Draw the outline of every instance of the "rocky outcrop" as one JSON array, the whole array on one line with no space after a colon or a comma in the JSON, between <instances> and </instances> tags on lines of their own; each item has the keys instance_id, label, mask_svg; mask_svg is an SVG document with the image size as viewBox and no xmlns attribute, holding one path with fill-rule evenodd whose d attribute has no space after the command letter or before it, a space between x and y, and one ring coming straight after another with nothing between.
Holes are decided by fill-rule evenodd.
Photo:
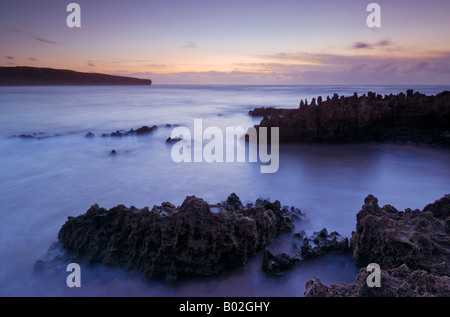
<instances>
[{"instance_id":1,"label":"rocky outcrop","mask_svg":"<svg viewBox=\"0 0 450 317\"><path fill-rule=\"evenodd\" d=\"M341 143L383 141L407 143L429 144L444 147L450 147L450 91L445 91L434 96L429 96L408 90L407 94L389 95L384 96L370 92L366 95L360 96L356 94L350 97L339 97L336 93L332 98L313 100L310 105L302 100L298 109L257 108L249 112L253 116L265 116L257 127L279 127L280 142L337 142Z\"/></svg>"},{"instance_id":2,"label":"rocky outcrop","mask_svg":"<svg viewBox=\"0 0 450 317\"><path fill-rule=\"evenodd\" d=\"M349 253L350 251L349 243L348 238L342 237L339 233L335 232L328 234L326 227L320 231L314 233L311 237L307 237L303 231L293 236L297 239L302 239L299 255L303 260L307 260L319 257L329 253L338 254L342 254Z\"/></svg>"},{"instance_id":3,"label":"rocky outcrop","mask_svg":"<svg viewBox=\"0 0 450 317\"><path fill-rule=\"evenodd\" d=\"M261 200L253 206L244 208L237 195L233 194L222 204L218 204L219 208L218 212L212 212L209 205L202 199L194 196L188 196L179 208L167 202L150 210L146 208L142 209L120 205L108 210L94 205L84 214L77 217L70 217L62 227L58 235L58 239L64 248L73 258L91 263L101 263L107 266L116 266L139 272L147 279L161 278L171 282L187 277L215 277L245 265L250 258L267 247L274 238L281 233L292 230L293 226L292 216L287 208L282 208L278 201L272 202Z\"/></svg>"},{"instance_id":4,"label":"rocky outcrop","mask_svg":"<svg viewBox=\"0 0 450 317\"><path fill-rule=\"evenodd\" d=\"M306 284L305 296L375 296L380 297L387 296L391 297L396 296L450 296L450 195L446 195L433 203L426 206L422 211L407 209L403 212L389 205L379 207L377 198L370 194L365 200L362 210L358 212L356 230L352 235L351 242L355 264L361 268L357 278L358 283L326 286L316 278L310 279ZM381 287L369 287L367 281L368 273L365 267L371 263L377 263L381 269Z\"/></svg>"},{"instance_id":5,"label":"rocky outcrop","mask_svg":"<svg viewBox=\"0 0 450 317\"><path fill-rule=\"evenodd\" d=\"M302 231L293 235L294 244L293 245L295 250L297 250L296 254L293 257L285 253L281 253L276 255L272 254L267 248L263 254L263 261L262 268L264 272L270 276L277 276L292 268L298 264L329 254L337 254L342 255L350 252L349 242L347 238L342 237L339 233L335 232L329 234L325 228L318 232L314 232L312 236L307 237L304 231Z\"/></svg>"},{"instance_id":6,"label":"rocky outcrop","mask_svg":"<svg viewBox=\"0 0 450 317\"><path fill-rule=\"evenodd\" d=\"M357 283L349 284L333 284L329 286L324 285L319 279L315 278L309 279L306 284L306 290L304 294L307 297L450 297L450 277L435 275L422 270L412 270L404 264L397 268L386 270L381 270L381 287L369 287L367 281L369 274L365 268L362 268L357 276Z\"/></svg>"},{"instance_id":7,"label":"rocky outcrop","mask_svg":"<svg viewBox=\"0 0 450 317\"><path fill-rule=\"evenodd\" d=\"M121 130L117 130L114 132L107 134L108 133L104 133L103 132L102 137L121 137L133 135L143 135L148 134L154 131L157 127L158 126L154 125L150 127L148 126L143 126L135 130L133 128L127 131Z\"/></svg>"},{"instance_id":8,"label":"rocky outcrop","mask_svg":"<svg viewBox=\"0 0 450 317\"><path fill-rule=\"evenodd\" d=\"M370 194L365 200L365 204L357 215L356 231L352 235L351 242L355 264L359 266L365 266L371 263L377 263L384 269L395 268L405 263L410 269L424 270L437 275L450 275L450 195L447 195L434 203L427 206L422 211L407 209L403 213L388 205L383 207L378 207L378 200Z\"/></svg>"},{"instance_id":9,"label":"rocky outcrop","mask_svg":"<svg viewBox=\"0 0 450 317\"><path fill-rule=\"evenodd\" d=\"M275 255L271 253L268 249L265 249L263 255L262 270L270 276L278 276L283 274L284 272L289 270L302 261L299 257L292 257L286 253L282 253Z\"/></svg>"}]
</instances>

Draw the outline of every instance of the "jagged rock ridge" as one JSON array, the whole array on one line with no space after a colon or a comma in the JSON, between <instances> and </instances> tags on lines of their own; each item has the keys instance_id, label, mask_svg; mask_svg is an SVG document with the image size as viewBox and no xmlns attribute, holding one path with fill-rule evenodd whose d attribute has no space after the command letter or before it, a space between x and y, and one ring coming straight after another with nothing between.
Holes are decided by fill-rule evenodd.
<instances>
[{"instance_id":1,"label":"jagged rock ridge","mask_svg":"<svg viewBox=\"0 0 450 317\"><path fill-rule=\"evenodd\" d=\"M445 91L436 95L428 96L409 89L406 94L390 95L384 96L370 92L366 95L359 96L355 93L352 97L340 97L336 94L331 98L324 100L320 97L312 100L311 104L302 100L298 109L256 108L248 113L253 116L264 116L259 125L254 127L279 127L280 142L337 142L342 143L365 142L378 142L387 141L407 143L429 144L444 147L450 147L450 91Z\"/></svg>"},{"instance_id":2,"label":"jagged rock ridge","mask_svg":"<svg viewBox=\"0 0 450 317\"><path fill-rule=\"evenodd\" d=\"M268 246L273 239L281 233L293 230L294 224L292 216L287 207L282 208L278 201L259 200L255 205L244 207L236 195L230 195L227 201L217 205L218 212L212 212L210 206L203 199L192 196L188 196L179 208L167 202L150 210L146 208L140 209L120 205L108 210L94 205L84 214L77 217L70 217L62 227L58 235L58 240L69 254L75 259L79 259L91 263L101 263L107 266L116 266L139 272L147 279L162 278L169 282L174 282L180 278L191 277L214 277L244 266L251 257ZM39 267L45 266L41 261Z\"/></svg>"}]
</instances>

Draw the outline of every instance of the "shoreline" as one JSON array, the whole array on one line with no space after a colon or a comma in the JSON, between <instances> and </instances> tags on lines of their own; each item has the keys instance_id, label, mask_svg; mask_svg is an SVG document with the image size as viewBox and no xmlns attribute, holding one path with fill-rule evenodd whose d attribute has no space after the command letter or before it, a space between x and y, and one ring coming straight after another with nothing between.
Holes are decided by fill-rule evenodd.
<instances>
[{"instance_id":1,"label":"shoreline","mask_svg":"<svg viewBox=\"0 0 450 317\"><path fill-rule=\"evenodd\" d=\"M258 200L255 205L243 206L239 198L233 193L224 202L209 205L200 198L188 197L180 208L166 202L150 210L146 208L139 210L132 206L128 208L121 205L108 210L93 206L86 213L75 218L70 217L58 233L59 242L50 248L47 257L36 262L34 270L35 274L48 274L61 259L86 262L90 265L99 264L141 274L147 282L165 279L167 285L176 285L178 278L185 281L224 276L244 266L247 262L262 252L262 270L269 276L277 278L301 264L326 256L352 254L355 267L360 269L356 284L324 285L319 279L312 277L306 282L304 296L309 297L378 297L382 296L409 297L450 296L450 244L443 237L450 235L450 193L426 206L422 211L407 209L401 212L389 205L379 207L377 198L371 195L367 196L361 210L356 214L357 224L350 240L341 236L336 232L328 233L326 228L308 237L301 231L295 233L293 219L300 225L305 219L301 211L294 207L281 207L281 203ZM273 237L263 243L253 240L259 246L242 259L241 246L230 254L223 241L227 241L228 229L222 232L220 217L233 222L246 219L252 214L256 222L256 227L241 229L247 232L240 242L250 247L248 237ZM272 239L283 232L292 234L291 243L298 253L294 255L283 253L275 254L270 251ZM368 273L365 267L370 263L378 263L381 268L381 282L384 287L372 288L366 285ZM187 229L167 236L161 235L162 240L143 253L140 246L157 232L163 232L165 225L172 230ZM139 266L133 264L136 254L159 254L154 260L138 260ZM262 220L270 214L278 215L276 227L267 227L271 221ZM210 248L228 254L226 262L212 255ZM187 234L182 248L177 248L176 236ZM65 255L51 256L56 248L65 249ZM159 255L165 258L163 266L156 270ZM131 244L126 240L132 235L143 241L135 240ZM119 227L109 227L118 221L123 224ZM189 256L190 250L197 250L194 257ZM124 232L127 239L117 242ZM169 253L165 252L163 245L170 246ZM207 229L206 233L197 232L201 228ZM173 259L166 263L169 254ZM218 232L212 237L208 232ZM234 233L234 240L241 235ZM107 250L116 250L113 255ZM219 208L218 212L208 208ZM140 234L132 232L139 229ZM101 232L110 232L105 235Z\"/></svg>"}]
</instances>

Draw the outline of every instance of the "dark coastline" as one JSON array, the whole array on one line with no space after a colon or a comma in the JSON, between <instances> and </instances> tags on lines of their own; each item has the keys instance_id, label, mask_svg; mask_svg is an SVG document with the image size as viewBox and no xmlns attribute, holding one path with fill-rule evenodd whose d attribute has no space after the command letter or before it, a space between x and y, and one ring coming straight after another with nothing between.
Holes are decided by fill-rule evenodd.
<instances>
[{"instance_id":1,"label":"dark coastline","mask_svg":"<svg viewBox=\"0 0 450 317\"><path fill-rule=\"evenodd\" d=\"M383 96L372 92L359 96L355 93L352 97L339 96L336 94L331 98L322 99L322 97L314 98L310 102L301 100L299 108L295 109L264 108L257 108L249 112L250 116L263 117L259 125L254 127L279 127L280 143L344 143L389 142L422 145L428 145L440 148L450 148L450 91L445 91L436 95L428 96L409 89L406 94L390 95Z\"/></svg>"},{"instance_id":2,"label":"dark coastline","mask_svg":"<svg viewBox=\"0 0 450 317\"><path fill-rule=\"evenodd\" d=\"M145 85L150 86L153 82L148 79L144 79L95 73L85 73L68 70L46 68L28 67L0 67L0 86L58 86L81 85Z\"/></svg>"}]
</instances>

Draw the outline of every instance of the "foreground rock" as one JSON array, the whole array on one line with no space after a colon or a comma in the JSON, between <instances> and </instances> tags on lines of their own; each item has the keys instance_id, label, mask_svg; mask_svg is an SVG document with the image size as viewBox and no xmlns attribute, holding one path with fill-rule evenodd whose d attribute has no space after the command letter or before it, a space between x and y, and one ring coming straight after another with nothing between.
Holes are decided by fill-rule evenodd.
<instances>
[{"instance_id":1,"label":"foreground rock","mask_svg":"<svg viewBox=\"0 0 450 317\"><path fill-rule=\"evenodd\" d=\"M447 195L434 203L427 206L421 211L408 209L404 212L400 212L393 207L388 205L381 208L378 205L378 200L370 194L365 200L363 208L357 215L356 232L352 234L351 242L355 264L359 266L366 266L370 263L377 263L384 269L395 268L405 263L410 269L417 269L424 270L437 275L450 275L450 195Z\"/></svg>"},{"instance_id":2,"label":"foreground rock","mask_svg":"<svg viewBox=\"0 0 450 317\"><path fill-rule=\"evenodd\" d=\"M445 91L434 96L429 96L408 90L407 94L389 95L381 96L371 92L359 97L356 93L351 97L340 97L336 94L331 98L324 100L320 97L312 100L310 104L302 100L298 109L256 108L248 113L253 116L265 116L257 127L279 127L280 142L334 142L345 143L356 142L389 141L407 143L429 144L441 147L450 147L450 91Z\"/></svg>"},{"instance_id":3,"label":"foreground rock","mask_svg":"<svg viewBox=\"0 0 450 317\"><path fill-rule=\"evenodd\" d=\"M366 281L369 274L365 268L362 268L357 276L357 283L351 284L333 284L329 286L324 285L318 278L312 278L306 282L305 297L450 297L450 277L446 276L438 276L422 270L412 270L404 264L397 268L381 271L381 287L369 287Z\"/></svg>"},{"instance_id":4,"label":"foreground rock","mask_svg":"<svg viewBox=\"0 0 450 317\"><path fill-rule=\"evenodd\" d=\"M379 208L377 199L370 194L366 199L361 211L357 215L356 232L352 233L351 243L355 264L361 267L356 284L346 284L326 286L317 278L310 279L306 284L305 296L402 296L450 296L450 194L425 207L422 211L407 209L403 213L388 205ZM381 271L381 287L368 287L366 282L368 274L366 266L371 263L376 263L380 265Z\"/></svg>"},{"instance_id":5,"label":"foreground rock","mask_svg":"<svg viewBox=\"0 0 450 317\"><path fill-rule=\"evenodd\" d=\"M88 263L101 263L107 266L116 266L142 273L146 279L162 278L169 282L173 282L180 278L191 277L214 277L244 266L250 258L267 247L274 238L281 233L291 231L293 227L292 216L287 208L282 208L279 202L260 201L245 209L238 197L232 193L227 201L217 205L220 211L212 212L209 205L203 200L194 196L188 196L180 207L167 203L148 209L127 208L122 205L107 210L96 205L92 206L86 213L77 217L70 217L60 230L58 238L64 248L73 259L82 260ZM39 267L46 266L40 261Z\"/></svg>"},{"instance_id":6,"label":"foreground rock","mask_svg":"<svg viewBox=\"0 0 450 317\"><path fill-rule=\"evenodd\" d=\"M336 254L341 255L350 253L350 248L348 239L335 232L329 234L325 228L318 232L314 232L312 236L307 237L304 231L302 231L293 235L294 244L293 245L297 251L295 255L291 256L285 253L281 253L276 255L272 254L267 248L263 254L263 261L262 268L264 272L270 276L277 276L281 275L286 271L303 262L321 257L328 254Z\"/></svg>"}]
</instances>

